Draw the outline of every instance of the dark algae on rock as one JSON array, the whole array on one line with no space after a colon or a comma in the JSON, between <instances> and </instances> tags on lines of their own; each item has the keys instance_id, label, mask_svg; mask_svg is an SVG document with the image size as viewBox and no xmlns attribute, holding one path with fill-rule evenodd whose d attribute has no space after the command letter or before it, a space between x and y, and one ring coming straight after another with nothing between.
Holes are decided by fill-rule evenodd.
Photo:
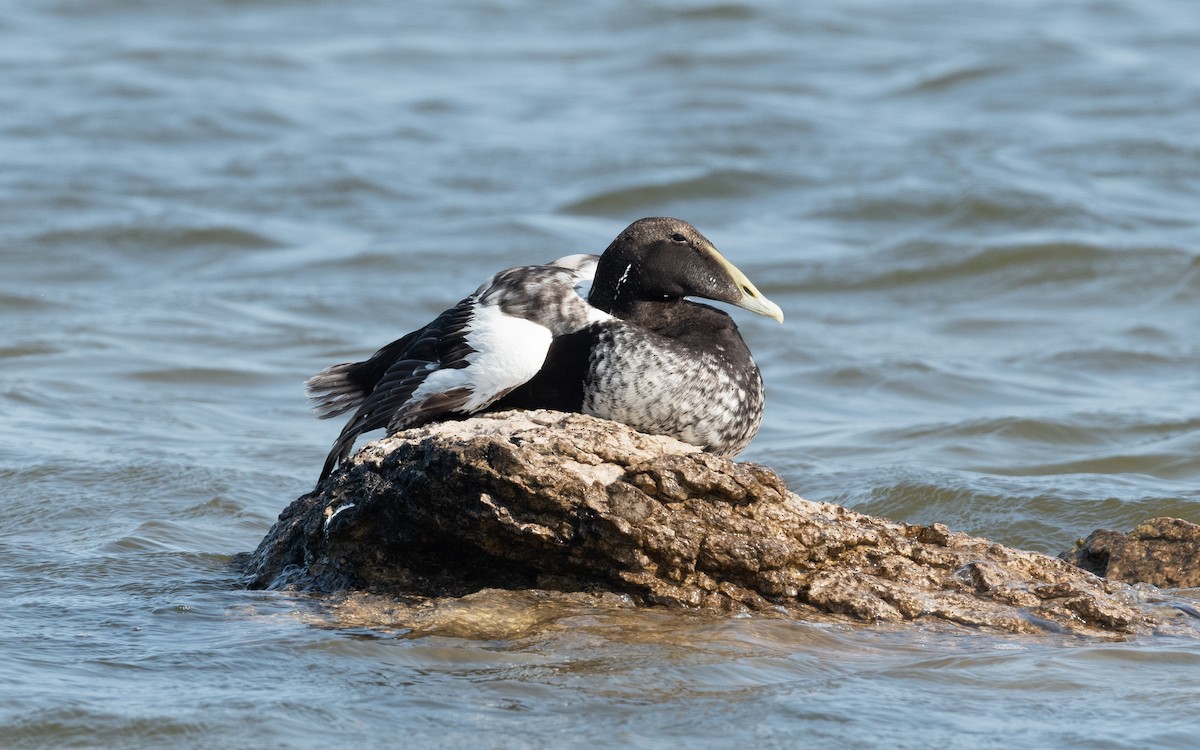
<instances>
[{"instance_id":1,"label":"dark algae on rock","mask_svg":"<svg viewBox=\"0 0 1200 750\"><path fill-rule=\"evenodd\" d=\"M637 604L847 621L953 623L1010 632L1129 633L1193 627L1180 609L1147 603L1135 588L1099 577L1060 558L1013 549L934 524L926 526L890 522L835 505L802 500L769 468L715 456L666 437L644 435L617 423L583 415L521 410L414 428L368 445L323 484L288 507L255 552L240 558L251 586L328 593L357 592L396 597L460 597L489 588L618 594Z\"/></svg>"}]
</instances>

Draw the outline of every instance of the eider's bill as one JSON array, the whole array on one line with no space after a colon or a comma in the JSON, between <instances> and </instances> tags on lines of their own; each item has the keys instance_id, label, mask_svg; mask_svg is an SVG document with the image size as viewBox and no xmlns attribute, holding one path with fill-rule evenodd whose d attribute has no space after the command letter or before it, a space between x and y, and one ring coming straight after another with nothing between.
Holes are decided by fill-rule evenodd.
<instances>
[{"instance_id":1,"label":"eider's bill","mask_svg":"<svg viewBox=\"0 0 1200 750\"><path fill-rule=\"evenodd\" d=\"M772 318L782 324L784 320L784 315L780 307L763 295L748 278L745 274L730 262L714 247L710 245L704 249L710 253L712 257L728 274L741 293L741 298L727 300L729 303L752 312Z\"/></svg>"}]
</instances>

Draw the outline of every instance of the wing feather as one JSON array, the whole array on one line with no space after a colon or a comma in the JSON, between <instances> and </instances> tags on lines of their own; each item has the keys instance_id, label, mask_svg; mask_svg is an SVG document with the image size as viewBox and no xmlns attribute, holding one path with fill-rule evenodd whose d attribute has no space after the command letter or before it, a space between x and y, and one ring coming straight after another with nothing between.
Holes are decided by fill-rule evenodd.
<instances>
[{"instance_id":1,"label":"wing feather","mask_svg":"<svg viewBox=\"0 0 1200 750\"><path fill-rule=\"evenodd\" d=\"M364 362L334 365L311 378L306 385L319 417L330 417L356 409L329 452L319 480L323 481L339 463L345 462L359 434L386 427L389 433L441 419L465 416L484 410L533 378L540 372L553 339L610 316L589 305L578 290L594 276L596 256L579 255L565 257L546 265L519 267L496 273L475 292L425 326L385 346Z\"/></svg>"},{"instance_id":2,"label":"wing feather","mask_svg":"<svg viewBox=\"0 0 1200 750\"><path fill-rule=\"evenodd\" d=\"M307 396L313 401L313 408L318 418L327 419L344 413L359 406L371 393L392 364L409 349L425 329L418 329L376 351L371 357L364 361L341 363L330 366L308 379L305 384Z\"/></svg>"},{"instance_id":3,"label":"wing feather","mask_svg":"<svg viewBox=\"0 0 1200 750\"><path fill-rule=\"evenodd\" d=\"M428 324L380 350L374 358L390 355L391 361L386 368L375 366L382 371L368 394L362 397L354 414L341 431L328 456L320 480L328 476L336 464L345 460L358 436L366 432L389 426L397 412L409 401L415 391L430 375L441 370L466 367L471 348L464 337L472 317L477 298L472 295L444 312ZM437 415L426 411L431 420ZM406 344L401 352L400 343Z\"/></svg>"}]
</instances>

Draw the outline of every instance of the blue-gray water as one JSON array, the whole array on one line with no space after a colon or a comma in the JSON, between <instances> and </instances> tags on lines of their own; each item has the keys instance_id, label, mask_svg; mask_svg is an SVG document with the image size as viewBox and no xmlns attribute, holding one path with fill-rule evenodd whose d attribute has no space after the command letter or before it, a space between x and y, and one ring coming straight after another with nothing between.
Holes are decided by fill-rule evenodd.
<instances>
[{"instance_id":1,"label":"blue-gray water","mask_svg":"<svg viewBox=\"0 0 1200 750\"><path fill-rule=\"evenodd\" d=\"M0 477L6 511L0 538L0 746L9 747L998 747L1192 747L1200 730L1200 643L1159 637L1103 642L622 611L524 610L518 627L413 633L382 627L335 627L317 602L237 589L227 566L230 555L253 548L288 501L309 489L338 425L310 418L301 381L328 363L359 357L427 319L499 268L602 248L630 219L663 213L691 220L787 312L787 325L736 313L769 384L767 422L745 457L777 468L799 494L902 520L936 522L1026 548L1056 552L1097 527L1123 528L1158 514L1200 521L1200 18L1192 0L748 2L493 0L489 2L50 0L0 3Z\"/></svg>"}]
</instances>

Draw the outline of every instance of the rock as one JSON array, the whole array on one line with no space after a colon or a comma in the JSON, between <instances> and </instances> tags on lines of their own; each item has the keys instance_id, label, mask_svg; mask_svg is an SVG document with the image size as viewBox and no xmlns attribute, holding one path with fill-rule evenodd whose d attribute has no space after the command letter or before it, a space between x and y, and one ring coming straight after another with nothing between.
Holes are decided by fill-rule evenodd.
<instances>
[{"instance_id":1,"label":"rock","mask_svg":"<svg viewBox=\"0 0 1200 750\"><path fill-rule=\"evenodd\" d=\"M486 590L545 590L619 599L630 603L729 612L763 612L798 618L890 622L956 623L1014 632L1126 633L1147 631L1184 616L1168 607L1150 608L1128 586L1103 580L1060 559L1010 548L944 528L896 523L797 497L769 468L716 457L669 438L643 435L619 424L577 414L533 411L492 414L410 430L367 445L344 469L287 508L255 552L240 559L252 587L396 597L462 597Z\"/></svg>"},{"instance_id":2,"label":"rock","mask_svg":"<svg viewBox=\"0 0 1200 750\"><path fill-rule=\"evenodd\" d=\"M1109 580L1149 584L1166 588L1187 588L1200 587L1200 526L1177 518L1158 517L1141 523L1129 533L1101 530L1094 531L1073 550L1062 555L1064 559Z\"/></svg>"}]
</instances>

